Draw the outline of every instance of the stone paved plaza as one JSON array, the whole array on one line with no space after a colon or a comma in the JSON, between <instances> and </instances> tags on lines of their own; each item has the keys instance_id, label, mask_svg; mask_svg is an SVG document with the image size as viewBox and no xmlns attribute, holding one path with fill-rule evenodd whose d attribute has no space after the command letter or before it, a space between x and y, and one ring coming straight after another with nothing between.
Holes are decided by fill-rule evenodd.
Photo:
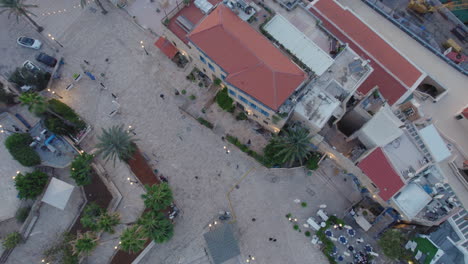
<instances>
[{"instance_id":1,"label":"stone paved plaza","mask_svg":"<svg viewBox=\"0 0 468 264\"><path fill-rule=\"evenodd\" d=\"M104 16L87 8L71 17L72 23L58 24L64 19L62 15L41 18L44 27L58 32L61 44L66 48L60 49L59 55L64 57L65 63L62 70L62 79L54 82L52 88L63 97L63 101L73 107L93 129L81 145L88 152L93 149L102 128L120 124L133 127L140 149L151 159L150 164L168 178L174 193L175 202L182 212L175 221L175 235L168 243L154 246L140 263L207 263L203 234L208 231L208 226L216 217L219 211L232 211L236 217L234 224L242 255L238 260L244 262L248 255L256 256L256 263L319 263L328 263L323 255L304 234L293 230L291 225L284 216L288 213L296 214L301 224L318 210L319 204L327 204L328 213L341 216L359 197L351 180L345 181L325 169L309 177L303 169L265 169L245 154L222 140L220 135L202 126L179 108L187 102L174 95L175 90L187 89L187 94L199 94L185 78L186 74L153 46L155 37L137 26L125 12L104 2L110 12ZM143 191L141 186L128 184L127 177L132 177L126 164L99 161L124 197L117 210L122 216L122 222L127 223L134 221L142 213L143 205L140 196ZM88 259L88 263L105 263L113 253L113 248L118 242L118 235L125 225L120 225L115 235L103 235L102 243ZM8 263L31 263L30 252L23 247L14 250L15 258L10 258ZM91 72L98 79L94 81L85 76L70 90L64 89L70 84L72 75L83 70ZM40 3L42 10L51 9L56 1L48 0ZM41 214L41 221L49 221L60 216ZM306 209L293 202L295 198L308 202ZM148 56L140 47L140 40L147 44ZM118 114L112 117L108 114L116 109L117 102L120 106ZM279 240L274 244L268 241L269 236ZM232 150L228 155L224 149L225 144ZM13 28L15 23L11 19L7 24ZM333 167L332 161L326 161L327 166ZM224 122L219 122L219 126L229 126ZM230 131L228 127L218 131Z\"/></svg>"}]
</instances>

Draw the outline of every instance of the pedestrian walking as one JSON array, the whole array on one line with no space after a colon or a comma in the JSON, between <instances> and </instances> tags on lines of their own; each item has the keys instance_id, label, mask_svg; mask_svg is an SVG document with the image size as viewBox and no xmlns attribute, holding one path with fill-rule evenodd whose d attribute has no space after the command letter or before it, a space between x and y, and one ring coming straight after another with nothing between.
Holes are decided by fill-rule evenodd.
<instances>
[{"instance_id":1,"label":"pedestrian walking","mask_svg":"<svg viewBox=\"0 0 468 264\"><path fill-rule=\"evenodd\" d=\"M115 99L119 98L115 95L116 94L111 93L112 97Z\"/></svg>"},{"instance_id":2,"label":"pedestrian walking","mask_svg":"<svg viewBox=\"0 0 468 264\"><path fill-rule=\"evenodd\" d=\"M160 99L161 97L164 101L164 94L160 94Z\"/></svg>"},{"instance_id":3,"label":"pedestrian walking","mask_svg":"<svg viewBox=\"0 0 468 264\"><path fill-rule=\"evenodd\" d=\"M87 65L91 64L86 60L83 60L85 64L86 63Z\"/></svg>"},{"instance_id":4,"label":"pedestrian walking","mask_svg":"<svg viewBox=\"0 0 468 264\"><path fill-rule=\"evenodd\" d=\"M105 89L106 88L104 84L101 82L100 85Z\"/></svg>"}]
</instances>

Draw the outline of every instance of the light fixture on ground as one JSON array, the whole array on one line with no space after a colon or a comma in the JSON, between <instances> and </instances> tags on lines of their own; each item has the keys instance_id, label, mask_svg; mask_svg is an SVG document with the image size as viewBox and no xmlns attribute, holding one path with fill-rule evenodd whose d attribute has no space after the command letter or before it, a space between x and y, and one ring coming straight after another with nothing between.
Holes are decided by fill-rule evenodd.
<instances>
[{"instance_id":1,"label":"light fixture on ground","mask_svg":"<svg viewBox=\"0 0 468 264\"><path fill-rule=\"evenodd\" d=\"M128 177L127 179L130 183L130 185L132 185L139 182L135 181L130 179L132 178Z\"/></svg>"},{"instance_id":2,"label":"light fixture on ground","mask_svg":"<svg viewBox=\"0 0 468 264\"><path fill-rule=\"evenodd\" d=\"M47 91L51 93L51 94L56 96L60 98L61 99L63 99L63 97L59 95L59 94L54 91L50 91L52 90L48 88Z\"/></svg>"}]
</instances>

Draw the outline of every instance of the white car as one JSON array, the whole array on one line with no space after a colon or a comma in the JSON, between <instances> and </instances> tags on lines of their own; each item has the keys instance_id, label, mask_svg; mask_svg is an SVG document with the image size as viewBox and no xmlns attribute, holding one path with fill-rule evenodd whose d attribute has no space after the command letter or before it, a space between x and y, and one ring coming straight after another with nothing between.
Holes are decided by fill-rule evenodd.
<instances>
[{"instance_id":1,"label":"white car","mask_svg":"<svg viewBox=\"0 0 468 264\"><path fill-rule=\"evenodd\" d=\"M37 50L41 48L42 44L39 40L34 39L23 36L22 36L17 39L17 43L21 46L34 49L38 49Z\"/></svg>"},{"instance_id":2,"label":"white car","mask_svg":"<svg viewBox=\"0 0 468 264\"><path fill-rule=\"evenodd\" d=\"M23 67L29 71L34 74L36 74L40 72L41 72L41 68L32 63L31 61L27 60L23 63Z\"/></svg>"}]
</instances>

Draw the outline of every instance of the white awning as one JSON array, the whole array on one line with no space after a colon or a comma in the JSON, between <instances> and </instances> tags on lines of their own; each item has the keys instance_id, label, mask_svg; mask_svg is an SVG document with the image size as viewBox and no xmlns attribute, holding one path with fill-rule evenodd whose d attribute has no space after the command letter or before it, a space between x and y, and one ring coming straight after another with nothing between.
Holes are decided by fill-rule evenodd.
<instances>
[{"instance_id":1,"label":"white awning","mask_svg":"<svg viewBox=\"0 0 468 264\"><path fill-rule=\"evenodd\" d=\"M64 210L69 199L73 191L74 186L69 184L54 177L53 177L49 184L45 193L41 201L44 202L59 209Z\"/></svg>"},{"instance_id":2,"label":"white awning","mask_svg":"<svg viewBox=\"0 0 468 264\"><path fill-rule=\"evenodd\" d=\"M420 130L419 129L419 133L424 142L432 156L435 162L439 162L451 156L451 153L446 144L438 132L434 125L430 125Z\"/></svg>"},{"instance_id":3,"label":"white awning","mask_svg":"<svg viewBox=\"0 0 468 264\"><path fill-rule=\"evenodd\" d=\"M376 147L380 147L385 146L403 134L403 132L400 128L403 124L394 114L388 105L385 105L362 127L359 136L360 141L369 148Z\"/></svg>"},{"instance_id":4,"label":"white awning","mask_svg":"<svg viewBox=\"0 0 468 264\"><path fill-rule=\"evenodd\" d=\"M315 43L281 15L277 14L263 27L270 34L282 45L297 57L301 61L309 67L316 74L320 76L333 64L334 60L324 51L318 46Z\"/></svg>"},{"instance_id":5,"label":"white awning","mask_svg":"<svg viewBox=\"0 0 468 264\"><path fill-rule=\"evenodd\" d=\"M432 200L431 196L424 191L419 185L413 183L409 183L406 187L402 189L401 193L394 198L395 202L406 215L411 219L415 216Z\"/></svg>"}]
</instances>

